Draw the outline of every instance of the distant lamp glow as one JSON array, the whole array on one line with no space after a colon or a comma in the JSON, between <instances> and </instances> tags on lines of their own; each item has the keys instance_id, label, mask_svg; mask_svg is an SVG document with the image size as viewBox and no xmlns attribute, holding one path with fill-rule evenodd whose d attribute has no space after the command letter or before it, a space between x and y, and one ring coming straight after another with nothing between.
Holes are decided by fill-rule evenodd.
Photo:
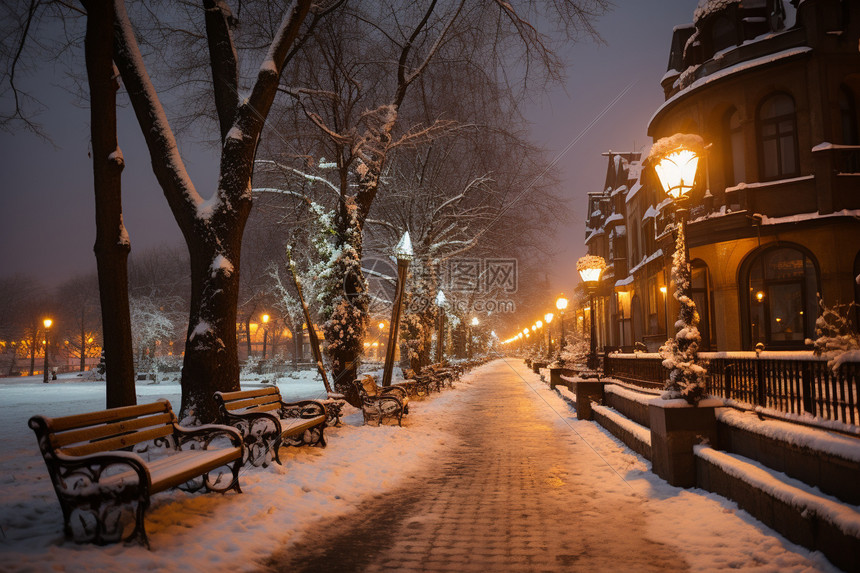
<instances>
[{"instance_id":1,"label":"distant lamp glow","mask_svg":"<svg viewBox=\"0 0 860 573\"><path fill-rule=\"evenodd\" d=\"M665 192L674 200L687 194L693 187L699 156L693 151L686 149L678 149L661 158L655 166L656 173Z\"/></svg>"},{"instance_id":2,"label":"distant lamp glow","mask_svg":"<svg viewBox=\"0 0 860 573\"><path fill-rule=\"evenodd\" d=\"M43 324L45 328L49 328L51 327L53 322L52 319L47 318L43 320Z\"/></svg>"},{"instance_id":3,"label":"distant lamp glow","mask_svg":"<svg viewBox=\"0 0 860 573\"><path fill-rule=\"evenodd\" d=\"M764 295L763 291L758 291L755 296L759 303L760 302L763 300L764 296Z\"/></svg>"},{"instance_id":4,"label":"distant lamp glow","mask_svg":"<svg viewBox=\"0 0 860 573\"><path fill-rule=\"evenodd\" d=\"M529 333L529 332L527 328L522 331L523 336L524 335L528 335Z\"/></svg>"},{"instance_id":5,"label":"distant lamp glow","mask_svg":"<svg viewBox=\"0 0 860 573\"><path fill-rule=\"evenodd\" d=\"M536 323L537 328L542 328L543 326L543 322L539 320Z\"/></svg>"},{"instance_id":6,"label":"distant lamp glow","mask_svg":"<svg viewBox=\"0 0 860 573\"><path fill-rule=\"evenodd\" d=\"M547 324L551 323L554 317L553 313L547 313L544 315L544 319L546 323Z\"/></svg>"},{"instance_id":7,"label":"distant lamp glow","mask_svg":"<svg viewBox=\"0 0 860 573\"><path fill-rule=\"evenodd\" d=\"M471 321L471 323L473 326L477 326L479 324L479 320L477 317L473 317Z\"/></svg>"},{"instance_id":8,"label":"distant lamp glow","mask_svg":"<svg viewBox=\"0 0 860 573\"><path fill-rule=\"evenodd\" d=\"M262 321L264 324L269 322L270 318L270 315L266 314L263 314L262 317Z\"/></svg>"},{"instance_id":9,"label":"distant lamp glow","mask_svg":"<svg viewBox=\"0 0 860 573\"><path fill-rule=\"evenodd\" d=\"M661 286L659 289L661 293L665 295L667 292L667 287L665 286Z\"/></svg>"},{"instance_id":10,"label":"distant lamp glow","mask_svg":"<svg viewBox=\"0 0 860 573\"><path fill-rule=\"evenodd\" d=\"M557 299L556 304L556 308L561 311L562 311L566 309L568 305L568 301L569 300L562 296Z\"/></svg>"},{"instance_id":11,"label":"distant lamp glow","mask_svg":"<svg viewBox=\"0 0 860 573\"><path fill-rule=\"evenodd\" d=\"M383 330L385 326L385 324L384 322L380 322L378 325L378 328L381 330Z\"/></svg>"}]
</instances>

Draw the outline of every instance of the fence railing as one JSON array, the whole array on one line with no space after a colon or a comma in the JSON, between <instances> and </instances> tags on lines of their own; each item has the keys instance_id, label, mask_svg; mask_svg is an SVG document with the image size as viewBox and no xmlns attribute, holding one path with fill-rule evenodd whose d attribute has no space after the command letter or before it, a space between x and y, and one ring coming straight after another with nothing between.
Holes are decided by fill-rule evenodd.
<instances>
[{"instance_id":1,"label":"fence railing","mask_svg":"<svg viewBox=\"0 0 860 573\"><path fill-rule=\"evenodd\" d=\"M791 414L809 414L821 418L855 425L860 424L860 409L858 397L858 379L860 375L860 362L845 362L835 371L827 365L827 359L816 357L808 353L786 352L767 352L757 357L754 352L723 352L698 354L707 370L707 390L710 395ZM607 376L647 387L662 387L670 371L663 367L661 358L654 354L606 354L604 358L604 371Z\"/></svg>"}]
</instances>

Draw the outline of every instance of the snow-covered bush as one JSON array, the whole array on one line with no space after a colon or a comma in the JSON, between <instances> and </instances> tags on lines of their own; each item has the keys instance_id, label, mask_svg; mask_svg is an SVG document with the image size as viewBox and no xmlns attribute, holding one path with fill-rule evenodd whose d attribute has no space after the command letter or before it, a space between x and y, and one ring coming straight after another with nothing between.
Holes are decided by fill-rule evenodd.
<instances>
[{"instance_id":1,"label":"snow-covered bush","mask_svg":"<svg viewBox=\"0 0 860 573\"><path fill-rule=\"evenodd\" d=\"M256 356L249 356L241 366L240 375L241 379L248 379L253 377L258 374L259 367L259 363L260 359Z\"/></svg>"},{"instance_id":2,"label":"snow-covered bush","mask_svg":"<svg viewBox=\"0 0 860 573\"><path fill-rule=\"evenodd\" d=\"M815 323L815 330L816 340L806 339L806 344L813 347L813 353L817 356L822 356L828 358L828 366L835 371L839 368L840 362L839 358L847 353L860 350L860 334L850 318L852 312L857 305L853 302L846 304L837 304L831 307L826 306L819 297L820 314Z\"/></svg>"},{"instance_id":3,"label":"snow-covered bush","mask_svg":"<svg viewBox=\"0 0 860 573\"><path fill-rule=\"evenodd\" d=\"M585 364L590 350L590 342L588 338L578 333L566 334L566 346L556 353L555 361L551 365L552 367L571 368L575 366Z\"/></svg>"}]
</instances>

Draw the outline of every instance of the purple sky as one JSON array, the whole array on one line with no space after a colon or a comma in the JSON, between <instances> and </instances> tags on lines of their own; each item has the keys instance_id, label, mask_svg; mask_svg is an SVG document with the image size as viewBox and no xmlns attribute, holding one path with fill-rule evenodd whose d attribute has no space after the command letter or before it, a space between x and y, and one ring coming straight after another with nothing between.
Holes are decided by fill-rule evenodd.
<instances>
[{"instance_id":1,"label":"purple sky","mask_svg":"<svg viewBox=\"0 0 860 573\"><path fill-rule=\"evenodd\" d=\"M575 260L586 252L583 244L586 192L601 190L606 163L600 154L609 149L621 151L640 150L651 143L646 136L647 120L663 100L659 82L666 69L673 26L690 21L697 0L663 0L656 2L617 0L613 11L598 21L597 27L607 44L598 46L586 40L567 49L563 56L568 65L567 83L533 105L527 116L534 122L533 140L547 149L552 160L581 134L580 138L558 161L565 195L570 198L574 216L558 238L559 252L549 276L554 289L570 291L579 279L575 271ZM0 243L3 255L0 259L0 276L22 273L35 276L48 285L77 274L96 270L92 246L95 238L91 164L88 154L88 110L75 106L74 99L58 86L65 71L59 64L45 66L42 77L30 79L49 108L38 119L53 141L53 146L28 133L0 134L3 176L0 190ZM120 144L127 162L123 177L124 218L136 253L163 244L181 244L180 234L151 171L148 154L131 109L120 110ZM202 149L181 148L194 183L204 195L214 188L217 176L217 155ZM635 82L630 90L586 132L582 133L631 82Z\"/></svg>"}]
</instances>

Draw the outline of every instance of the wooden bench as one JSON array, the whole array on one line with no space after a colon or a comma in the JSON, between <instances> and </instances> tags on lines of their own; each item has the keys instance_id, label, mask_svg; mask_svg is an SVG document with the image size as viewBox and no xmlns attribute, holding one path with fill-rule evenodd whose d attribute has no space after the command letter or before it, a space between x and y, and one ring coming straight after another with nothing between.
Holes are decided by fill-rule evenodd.
<instances>
[{"instance_id":1,"label":"wooden bench","mask_svg":"<svg viewBox=\"0 0 860 573\"><path fill-rule=\"evenodd\" d=\"M149 547L144 524L144 513L149 506L151 494L177 487L187 491L208 490L223 493L231 489L241 493L238 479L243 457L243 445L240 433L229 426L207 425L190 428L180 426L167 399L149 404L123 407L83 414L51 418L37 415L30 418L29 425L35 433L63 513L65 536L76 541L103 544L134 539ZM131 532L124 536L124 531L130 528Z\"/></svg>"},{"instance_id":2,"label":"wooden bench","mask_svg":"<svg viewBox=\"0 0 860 573\"><path fill-rule=\"evenodd\" d=\"M398 386L380 387L372 376L368 375L361 380L354 380L354 384L358 392L361 403L364 423L375 420L378 426L387 420L392 421L396 420L398 425L402 425L402 416L408 413L408 397L406 389Z\"/></svg>"},{"instance_id":3,"label":"wooden bench","mask_svg":"<svg viewBox=\"0 0 860 573\"><path fill-rule=\"evenodd\" d=\"M216 392L215 397L223 422L238 429L244 441L247 461L253 465L266 467L272 459L280 464L279 451L282 446L318 445L325 447L324 429L327 424L328 415L324 403L314 400L287 402L282 401L279 388L272 386L252 390L229 392Z\"/></svg>"}]
</instances>

